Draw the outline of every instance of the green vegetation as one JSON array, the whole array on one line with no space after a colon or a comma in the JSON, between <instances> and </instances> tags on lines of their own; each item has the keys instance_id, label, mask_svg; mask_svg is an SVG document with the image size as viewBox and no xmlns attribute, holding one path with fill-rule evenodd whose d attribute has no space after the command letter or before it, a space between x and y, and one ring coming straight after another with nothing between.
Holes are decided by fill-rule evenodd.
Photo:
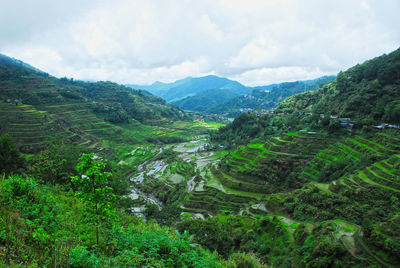
<instances>
[{"instance_id":1,"label":"green vegetation","mask_svg":"<svg viewBox=\"0 0 400 268\"><path fill-rule=\"evenodd\" d=\"M183 230L188 230L194 234L194 241L212 250L216 250L222 254L227 254L237 251L252 252L263 261L278 267L289 267L293 266L298 267L324 267L333 265L339 267L344 265L353 266L366 264L364 261L354 260L350 254L346 250L340 239L334 239L335 229L321 225L311 226L311 231L302 223L298 223L292 222L289 226L285 218L275 216L267 217L219 216L204 221L200 220L188 220L183 222L178 225L178 229Z\"/></svg>"},{"instance_id":2,"label":"green vegetation","mask_svg":"<svg viewBox=\"0 0 400 268\"><path fill-rule=\"evenodd\" d=\"M207 112L212 107L218 106L225 101L233 98L237 96L237 92L224 89L213 89L209 90L205 90L200 92L193 96L189 96L183 99L175 101L171 103L175 105L182 109L190 111L203 112Z\"/></svg>"},{"instance_id":3,"label":"green vegetation","mask_svg":"<svg viewBox=\"0 0 400 268\"><path fill-rule=\"evenodd\" d=\"M0 137L0 262L4 266L139 267L313 267L396 267L400 265L400 132L396 107L400 82L397 70L400 52L396 51L340 73L337 79L316 90L293 96L281 103L276 112L243 114L226 126L189 119L182 111L145 92L131 90L110 82L88 83L53 78L36 70L0 60L0 111L1 131L10 133ZM372 127L384 122L393 123L379 128Z\"/></svg>"},{"instance_id":4,"label":"green vegetation","mask_svg":"<svg viewBox=\"0 0 400 268\"><path fill-rule=\"evenodd\" d=\"M248 94L228 99L222 103L210 107L204 112L220 114L224 114L230 117L234 117L239 115L243 112L240 110L244 108L253 110L262 109L268 109L275 108L278 104L286 98L298 93L313 90L330 81L334 80L335 76L325 76L323 77L309 81L304 81L288 82L275 85L255 87L250 94ZM177 105L184 109L186 108L184 107Z\"/></svg>"},{"instance_id":5,"label":"green vegetation","mask_svg":"<svg viewBox=\"0 0 400 268\"><path fill-rule=\"evenodd\" d=\"M32 158L32 163L31 174L39 181L45 184L49 184L54 185L58 184L67 185L70 183L70 177L78 174L75 168L75 166L80 156L85 150L74 144L65 144L60 136L58 136L53 138L46 143L46 148Z\"/></svg>"},{"instance_id":6,"label":"green vegetation","mask_svg":"<svg viewBox=\"0 0 400 268\"><path fill-rule=\"evenodd\" d=\"M300 111L309 111L317 114L334 115L341 117L348 117L355 121L359 127L364 125L370 127L374 124L379 124L383 122L399 123L400 113L398 84L400 78L399 76L400 48L392 53L375 58L353 67L344 72L340 72L336 80L316 90L296 95L285 100L278 106L277 111L287 113L292 113Z\"/></svg>"},{"instance_id":7,"label":"green vegetation","mask_svg":"<svg viewBox=\"0 0 400 268\"><path fill-rule=\"evenodd\" d=\"M24 168L24 159L20 156L18 151L15 146L10 136L6 134L0 136L0 173L2 173L9 174L19 170L19 169Z\"/></svg>"},{"instance_id":8,"label":"green vegetation","mask_svg":"<svg viewBox=\"0 0 400 268\"><path fill-rule=\"evenodd\" d=\"M89 207L70 194L61 192L56 188L39 185L32 179L18 176L0 178L0 202L1 206L0 223L0 244L3 250L0 256L0 260L4 265L53 266L89 267L122 266L140 267L148 266L164 267L168 266L215 267L223 267L217 257L197 246L193 245L187 237L175 234L171 229L152 224L145 224L140 219L123 214L117 213L114 223L102 222L105 227L100 230L101 233L99 247L96 246L96 240L93 235L95 228L86 217Z\"/></svg>"},{"instance_id":9,"label":"green vegetation","mask_svg":"<svg viewBox=\"0 0 400 268\"><path fill-rule=\"evenodd\" d=\"M77 188L76 195L83 200L90 204L91 211L88 215L93 214L91 221L95 222L96 230L96 241L98 247L99 245L99 229L102 222L106 220L110 221L113 217L113 212L112 208L115 197L112 193L112 188L107 185L108 178L111 176L111 173L105 172L106 165L102 162L95 160L96 155L92 153L84 155L80 158L80 161L76 167L77 171L82 174L79 176L72 176L72 182Z\"/></svg>"},{"instance_id":10,"label":"green vegetation","mask_svg":"<svg viewBox=\"0 0 400 268\"><path fill-rule=\"evenodd\" d=\"M36 153L43 149L47 140L59 134L66 142L78 142L81 146L94 150L99 150L103 147L108 146L109 153L113 152L114 145L129 144L148 142L158 142L167 143L181 141L196 133L196 128L180 133L176 132L188 127L175 127L174 122L184 120L190 120L182 111L175 107L168 105L161 99L142 91L135 90L110 82L89 83L65 78L57 79L27 66L4 57L0 60L0 115L1 133L8 133L14 140L20 151L29 154ZM158 133L154 138L150 136L158 131L157 127L162 128L163 133ZM166 135L167 131L172 133Z\"/></svg>"},{"instance_id":11,"label":"green vegetation","mask_svg":"<svg viewBox=\"0 0 400 268\"><path fill-rule=\"evenodd\" d=\"M211 170L216 180L226 189L262 194L258 205L252 204L242 207L244 212L251 215L262 215L274 213L285 216L288 225L283 227L293 234L298 226L294 222L303 222L309 229L311 224L322 234L331 234L316 247L333 250L322 258L312 254L309 259L317 262L307 265L314 266L322 265L322 259L328 261L332 254L336 256L330 265L353 266L357 263L362 266L371 265L390 267L398 266L400 262L397 251L400 244L398 227L400 179L399 174L400 133L397 126L400 122L395 107L399 99L398 90L400 82L398 74L399 50L390 54L382 56L340 73L335 81L327 84L316 90L296 95L282 102L274 113L260 116L256 113L248 113L240 115L232 123L211 134L212 148L219 148L220 144L231 151ZM306 242L315 239L314 235L303 236L308 247L302 249L303 254L315 249L316 244ZM373 127L387 121L393 125L388 129ZM340 246L333 245L335 240L339 242ZM291 261L301 258L292 256ZM344 257L344 251L351 254ZM391 74L386 77L381 72Z\"/></svg>"}]
</instances>

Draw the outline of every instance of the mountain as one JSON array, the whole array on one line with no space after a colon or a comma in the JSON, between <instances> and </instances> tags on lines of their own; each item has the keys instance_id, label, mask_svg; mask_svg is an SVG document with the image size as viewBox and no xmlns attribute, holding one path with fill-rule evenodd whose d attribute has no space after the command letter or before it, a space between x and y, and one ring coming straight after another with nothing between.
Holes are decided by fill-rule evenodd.
<instances>
[{"instance_id":1,"label":"mountain","mask_svg":"<svg viewBox=\"0 0 400 268\"><path fill-rule=\"evenodd\" d=\"M139 129L146 125L151 126L160 126L168 124L172 121L185 119L186 115L179 109L168 104L162 99L140 90L135 90L110 82L103 82L89 83L65 78L57 79L23 62L1 55L0 60L0 132L10 134L14 139L22 152L31 153L41 150L48 138L57 135L62 135L66 140L78 142L83 145L93 148L100 148L105 141L124 141L130 143L134 143L143 138L142 135L132 135L129 129Z\"/></svg>"},{"instance_id":2,"label":"mountain","mask_svg":"<svg viewBox=\"0 0 400 268\"><path fill-rule=\"evenodd\" d=\"M339 120L330 120L330 116L337 118L349 118L349 123L356 128L363 128L367 131L382 123L389 123L400 126L400 49L389 54L374 58L338 74L336 79L323 85L315 90L297 94L287 98L280 102L274 112L261 117L254 114L243 114L236 118L233 123L221 128L217 138L221 143L224 139L228 145L237 144L245 144L253 139L279 133L283 131L288 131L306 129L313 131L324 129L332 131L338 130Z\"/></svg>"},{"instance_id":3,"label":"mountain","mask_svg":"<svg viewBox=\"0 0 400 268\"><path fill-rule=\"evenodd\" d=\"M297 267L396 267L400 265L400 117L400 49L370 60L339 73L336 79L315 90L294 95L281 102L275 111L261 115L255 112L243 113L230 124L211 134L212 147L229 149L218 164L211 168L209 173L205 172L214 186L217 180L225 192L260 200L259 204L252 206L251 215L262 213L286 224L295 241L281 256L291 255L290 266ZM209 236L206 223L200 228L192 221L185 229L202 238ZM197 201L193 194L186 202L190 204ZM217 225L221 223L213 219L206 222ZM278 260L276 266L284 266ZM272 259L271 253L265 253ZM198 208L207 207L199 204Z\"/></svg>"},{"instance_id":4,"label":"mountain","mask_svg":"<svg viewBox=\"0 0 400 268\"><path fill-rule=\"evenodd\" d=\"M147 90L156 95L163 98L168 102L184 110L213 114L224 114L231 117L239 115L243 110L254 109L268 109L276 107L279 101L294 94L314 89L327 82L335 78L334 76L326 76L313 80L290 82L253 87L247 87L237 82L228 79L210 75L205 77L193 78L189 77L172 83L166 83L156 82L151 85L144 86L136 85L127 85L133 88L139 88L143 90Z\"/></svg>"},{"instance_id":5,"label":"mountain","mask_svg":"<svg viewBox=\"0 0 400 268\"><path fill-rule=\"evenodd\" d=\"M192 96L201 92L211 90L223 90L228 91L230 95L239 95L250 92L248 88L238 82L234 81L224 78L212 75L207 76L194 78L189 77L184 79L178 80L172 83L166 83L156 82L149 86L133 85L127 85L132 88L148 90L150 92L164 99L170 103L178 101L187 97Z\"/></svg>"},{"instance_id":6,"label":"mountain","mask_svg":"<svg viewBox=\"0 0 400 268\"><path fill-rule=\"evenodd\" d=\"M369 126L383 122L400 124L400 49L397 50L387 55L385 54L357 65L344 72L339 73L336 80L323 86L317 90L292 96L279 104L277 111L285 113L311 112L318 114L336 115L340 117L352 118L359 125L364 125Z\"/></svg>"},{"instance_id":7,"label":"mountain","mask_svg":"<svg viewBox=\"0 0 400 268\"><path fill-rule=\"evenodd\" d=\"M22 61L17 59L12 58L2 54L0 54L0 63L5 64L19 66L32 70L39 73L45 74L44 72Z\"/></svg>"},{"instance_id":8,"label":"mountain","mask_svg":"<svg viewBox=\"0 0 400 268\"><path fill-rule=\"evenodd\" d=\"M171 104L175 105L184 110L189 111L201 112L205 113L209 111L210 107L218 107L222 103L233 98L237 97L239 95L230 90L222 89L212 89L210 90L205 90L192 96L187 97L178 101L171 102Z\"/></svg>"},{"instance_id":9,"label":"mountain","mask_svg":"<svg viewBox=\"0 0 400 268\"><path fill-rule=\"evenodd\" d=\"M328 82L333 80L336 76L325 76L312 80L289 82L264 86L253 87L251 94L247 94L235 97L213 106L209 105L205 112L215 114L223 114L230 117L234 117L239 115L245 110L268 109L275 108L279 102L284 100L286 98L298 93L313 90ZM186 109L180 105L176 105L184 109Z\"/></svg>"}]
</instances>

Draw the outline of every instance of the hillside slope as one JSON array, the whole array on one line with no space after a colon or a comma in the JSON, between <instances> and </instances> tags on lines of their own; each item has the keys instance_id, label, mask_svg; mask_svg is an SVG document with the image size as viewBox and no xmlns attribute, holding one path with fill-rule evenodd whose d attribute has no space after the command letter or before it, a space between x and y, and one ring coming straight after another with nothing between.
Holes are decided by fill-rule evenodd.
<instances>
[{"instance_id":1,"label":"hillside slope","mask_svg":"<svg viewBox=\"0 0 400 268\"><path fill-rule=\"evenodd\" d=\"M153 223L145 223L140 219L120 212L113 208L113 212L103 221L100 230L100 246L96 244L95 227L92 220L88 220L92 215L90 203L81 201L74 195L62 192L55 188L38 184L33 178L26 179L21 176L11 176L9 177L0 177L0 203L2 208L0 214L0 247L3 251L0 255L0 266L5 267L17 267L21 266L38 267L225 267L224 263L215 255L198 246L193 246L189 237L186 233L181 235L169 228L160 226Z\"/></svg>"},{"instance_id":2,"label":"hillside slope","mask_svg":"<svg viewBox=\"0 0 400 268\"><path fill-rule=\"evenodd\" d=\"M109 140L128 143L136 143L139 136L134 136L126 130L139 129L146 125L156 125L160 126L168 124L172 121L185 119L186 115L176 107L166 104L164 100L141 91L137 91L111 82L88 83L65 78L57 79L26 64L2 55L0 61L0 132L10 134L15 140L22 152L33 153L41 149L48 138L55 135L60 135L71 141L76 141L85 146L92 148L100 148L104 140Z\"/></svg>"},{"instance_id":3,"label":"hillside slope","mask_svg":"<svg viewBox=\"0 0 400 268\"><path fill-rule=\"evenodd\" d=\"M311 80L305 81L287 82L264 87L255 87L250 94L239 96L229 99L218 105L210 106L206 111L207 113L220 114L224 114L231 117L236 116L243 112L243 109L249 109L253 110L260 109L268 109L275 108L278 104L278 103L291 96L298 93L313 90L328 82L332 81L336 76L326 76ZM177 104L178 107L184 108Z\"/></svg>"},{"instance_id":4,"label":"hillside slope","mask_svg":"<svg viewBox=\"0 0 400 268\"><path fill-rule=\"evenodd\" d=\"M353 67L344 72L340 72L335 81L322 87L317 90L296 95L289 98L284 101L278 106L277 111L286 113L307 112L312 112L318 114L338 115L340 117L346 117L356 121L359 124L367 125L376 124L383 122L394 123L400 123L400 49L397 50L387 55L380 56Z\"/></svg>"},{"instance_id":5,"label":"hillside slope","mask_svg":"<svg viewBox=\"0 0 400 268\"><path fill-rule=\"evenodd\" d=\"M284 228L291 234L305 257L303 265L327 267L349 267L362 266L397 267L399 263L400 233L400 179L400 130L394 126L388 129L376 128L376 124L384 122L398 124L400 119L397 108L400 98L399 61L400 49L388 54L371 60L340 73L335 81L329 83L316 90L295 95L282 102L275 113L259 116L255 113L243 114L211 136L215 148L220 148L222 144L228 150L217 164L210 165L205 172L207 184L206 192L195 192L186 200L185 208L204 208L213 214L216 210L255 215L265 214L278 219L287 224ZM200 196L218 197L221 193L213 194L214 188L231 197L224 202L213 202L214 206L207 206L201 203ZM207 231L191 229L201 237L208 235ZM290 260L292 266L302 266L294 262L299 259L295 257ZM269 259L276 258L269 250ZM263 256L261 249L256 256ZM235 198L241 198L240 204Z\"/></svg>"}]
</instances>

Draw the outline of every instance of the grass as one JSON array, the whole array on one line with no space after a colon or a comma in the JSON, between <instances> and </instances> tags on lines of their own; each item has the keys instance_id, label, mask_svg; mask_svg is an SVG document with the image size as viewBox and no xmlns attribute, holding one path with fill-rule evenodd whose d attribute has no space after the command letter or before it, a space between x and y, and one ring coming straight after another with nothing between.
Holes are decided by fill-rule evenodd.
<instances>
[{"instance_id":1,"label":"grass","mask_svg":"<svg viewBox=\"0 0 400 268\"><path fill-rule=\"evenodd\" d=\"M241 151L243 151L243 149L239 149L234 151L230 154L235 158L241 160L243 160L249 163L253 166L257 166L256 165L252 159L244 157L238 154ZM248 169L250 169L250 167L246 164L245 164Z\"/></svg>"},{"instance_id":2,"label":"grass","mask_svg":"<svg viewBox=\"0 0 400 268\"><path fill-rule=\"evenodd\" d=\"M321 183L314 183L312 184L321 190L329 194L333 194L329 189L329 185L331 184Z\"/></svg>"},{"instance_id":3,"label":"grass","mask_svg":"<svg viewBox=\"0 0 400 268\"><path fill-rule=\"evenodd\" d=\"M224 157L229 154L229 151L223 150L219 151L215 151L213 155L213 156L210 157L213 159L220 159Z\"/></svg>"},{"instance_id":4,"label":"grass","mask_svg":"<svg viewBox=\"0 0 400 268\"><path fill-rule=\"evenodd\" d=\"M365 149L372 151L376 153L379 153L379 151L364 143L360 141L353 138L349 138L348 140L353 143Z\"/></svg>"},{"instance_id":5,"label":"grass","mask_svg":"<svg viewBox=\"0 0 400 268\"><path fill-rule=\"evenodd\" d=\"M263 144L251 144L247 145L247 147L261 151L262 153L259 154L259 157L264 157L263 153L264 154L274 154L268 150L269 149L265 148L265 145Z\"/></svg>"},{"instance_id":6,"label":"grass","mask_svg":"<svg viewBox=\"0 0 400 268\"><path fill-rule=\"evenodd\" d=\"M382 162L378 162L373 165L375 166L381 170L385 173L390 176L393 176L394 175L394 171L397 171L394 169L390 169L390 170L385 166L384 166L386 162L384 161Z\"/></svg>"},{"instance_id":7,"label":"grass","mask_svg":"<svg viewBox=\"0 0 400 268\"><path fill-rule=\"evenodd\" d=\"M394 191L399 192L400 192L400 190L396 189L392 187L380 184L372 180L366 175L364 171L359 171L358 176L360 178L365 182L369 184L370 184L383 188Z\"/></svg>"},{"instance_id":8,"label":"grass","mask_svg":"<svg viewBox=\"0 0 400 268\"><path fill-rule=\"evenodd\" d=\"M291 132L289 133L285 133L285 135L289 136L293 136L303 138L309 138L303 135L301 135L297 132Z\"/></svg>"}]
</instances>

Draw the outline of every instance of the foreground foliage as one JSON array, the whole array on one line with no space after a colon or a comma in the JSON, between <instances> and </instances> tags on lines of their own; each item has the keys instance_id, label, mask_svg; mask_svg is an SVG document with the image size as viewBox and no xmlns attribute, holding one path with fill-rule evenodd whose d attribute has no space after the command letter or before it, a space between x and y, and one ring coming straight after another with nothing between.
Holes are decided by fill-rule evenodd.
<instances>
[{"instance_id":1,"label":"foreground foliage","mask_svg":"<svg viewBox=\"0 0 400 268\"><path fill-rule=\"evenodd\" d=\"M71 193L66 194L53 187L39 185L34 179L17 176L3 177L0 181L0 244L1 250L0 259L1 263L9 265L32 265L43 266L70 265L74 267L85 267L124 266L141 267L145 266L158 267L174 266L179 267L221 267L222 263L218 260L218 256L212 254L193 244L184 236L178 235L170 229L161 227L153 223L145 224L139 219L122 214L117 214L115 222L111 224L104 218L106 227L101 229L100 243L98 248L93 234L96 227L88 221L87 204L80 201Z\"/></svg>"}]
</instances>

